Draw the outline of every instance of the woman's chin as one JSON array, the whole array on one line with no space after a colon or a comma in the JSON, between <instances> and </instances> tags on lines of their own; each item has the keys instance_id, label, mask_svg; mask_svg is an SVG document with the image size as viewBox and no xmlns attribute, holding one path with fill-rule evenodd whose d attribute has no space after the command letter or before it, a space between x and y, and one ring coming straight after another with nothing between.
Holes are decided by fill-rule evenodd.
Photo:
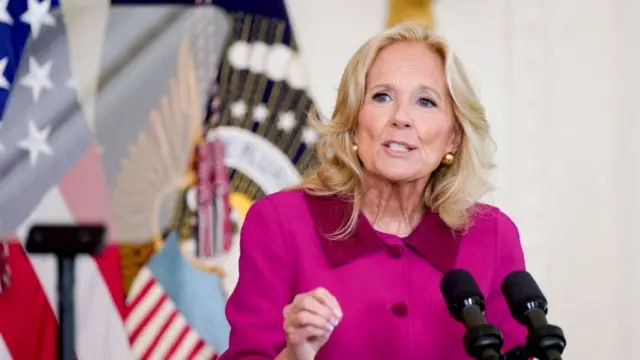
<instances>
[{"instance_id":1,"label":"woman's chin","mask_svg":"<svg viewBox=\"0 0 640 360\"><path fill-rule=\"evenodd\" d=\"M379 174L382 179L391 183L399 183L406 182L415 181L416 177L415 171L409 171L401 169L386 169Z\"/></svg>"}]
</instances>

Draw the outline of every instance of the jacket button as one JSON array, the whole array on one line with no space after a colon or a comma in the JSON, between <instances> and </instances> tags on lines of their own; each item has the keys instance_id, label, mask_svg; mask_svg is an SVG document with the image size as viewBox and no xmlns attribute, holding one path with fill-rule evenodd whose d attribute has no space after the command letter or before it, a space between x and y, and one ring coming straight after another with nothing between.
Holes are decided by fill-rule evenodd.
<instances>
[{"instance_id":1,"label":"jacket button","mask_svg":"<svg viewBox=\"0 0 640 360\"><path fill-rule=\"evenodd\" d=\"M402 246L395 244L394 244L387 246L386 250L388 255L392 258L398 259L402 257L403 255L404 250Z\"/></svg>"},{"instance_id":2,"label":"jacket button","mask_svg":"<svg viewBox=\"0 0 640 360\"><path fill-rule=\"evenodd\" d=\"M408 306L404 301L400 301L390 306L390 308L394 315L398 317L403 317L407 316L408 310Z\"/></svg>"}]
</instances>

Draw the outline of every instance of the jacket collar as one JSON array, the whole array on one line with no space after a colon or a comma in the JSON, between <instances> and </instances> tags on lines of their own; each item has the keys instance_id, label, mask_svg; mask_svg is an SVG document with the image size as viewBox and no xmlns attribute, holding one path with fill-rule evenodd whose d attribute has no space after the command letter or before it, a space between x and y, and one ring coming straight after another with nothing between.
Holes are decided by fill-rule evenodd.
<instances>
[{"instance_id":1,"label":"jacket collar","mask_svg":"<svg viewBox=\"0 0 640 360\"><path fill-rule=\"evenodd\" d=\"M366 254L377 250L385 245L385 241L372 226L362 212L359 213L355 232L339 240L330 240L326 235L334 233L342 227L352 214L353 204L349 199L338 196L319 197L304 193L306 203L319 235L322 249L330 266L336 268ZM427 211L423 219L410 235L403 239L405 243L414 249L424 258L439 270L444 273L454 268L460 242L454 236L453 232L441 219L437 214L431 211Z\"/></svg>"}]
</instances>

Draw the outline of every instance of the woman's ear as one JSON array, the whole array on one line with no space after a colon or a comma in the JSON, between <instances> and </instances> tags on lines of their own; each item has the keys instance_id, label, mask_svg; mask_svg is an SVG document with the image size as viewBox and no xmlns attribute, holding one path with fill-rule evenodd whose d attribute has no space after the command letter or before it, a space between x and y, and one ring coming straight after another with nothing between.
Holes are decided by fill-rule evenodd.
<instances>
[{"instance_id":1,"label":"woman's ear","mask_svg":"<svg viewBox=\"0 0 640 360\"><path fill-rule=\"evenodd\" d=\"M462 138L463 134L462 127L458 124L460 123L456 122L447 145L447 152L453 153L457 153L460 149L462 144Z\"/></svg>"}]
</instances>

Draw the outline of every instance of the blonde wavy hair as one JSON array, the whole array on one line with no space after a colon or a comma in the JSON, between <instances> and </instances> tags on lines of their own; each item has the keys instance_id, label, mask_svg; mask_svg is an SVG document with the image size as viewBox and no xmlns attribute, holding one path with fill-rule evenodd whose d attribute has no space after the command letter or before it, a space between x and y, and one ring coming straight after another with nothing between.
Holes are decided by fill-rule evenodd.
<instances>
[{"instance_id":1,"label":"blonde wavy hair","mask_svg":"<svg viewBox=\"0 0 640 360\"><path fill-rule=\"evenodd\" d=\"M429 29L413 22L403 22L370 39L356 51L348 63L342 75L332 118L328 121L323 121L313 108L309 115L309 122L321 135L316 147L319 166L307 176L297 188L316 196L342 196L355 204L349 221L336 233L331 235L336 239L354 231L364 193L363 184L363 169L353 148L355 131L360 110L364 102L367 73L381 50L392 44L400 42L422 42L441 57L445 65L446 80L454 109L456 129L460 138L460 146L455 155L455 162L448 166L441 165L432 173L423 195L425 205L440 216L443 221L454 230L466 230L471 224L472 213L481 197L492 189L488 176L493 164L494 143L490 135L484 108L475 93L462 64L443 39L431 33Z\"/></svg>"}]
</instances>

